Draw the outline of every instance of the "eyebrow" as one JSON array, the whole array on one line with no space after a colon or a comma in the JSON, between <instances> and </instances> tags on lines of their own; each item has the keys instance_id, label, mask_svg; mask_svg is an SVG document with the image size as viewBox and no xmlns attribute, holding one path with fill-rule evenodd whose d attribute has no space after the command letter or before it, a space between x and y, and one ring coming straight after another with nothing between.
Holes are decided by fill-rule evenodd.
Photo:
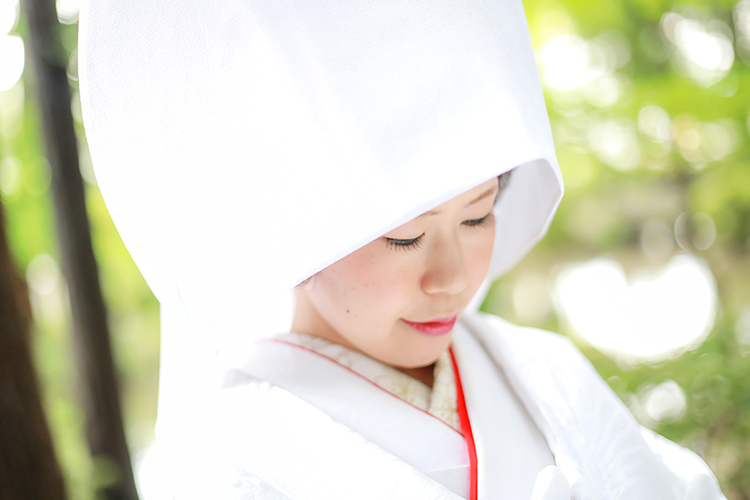
<instances>
[{"instance_id":1,"label":"eyebrow","mask_svg":"<svg viewBox=\"0 0 750 500\"><path fill-rule=\"evenodd\" d=\"M469 207L494 194L499 189L493 186L493 187L489 189L467 204L465 208ZM426 216L434 216L439 215L443 213L442 211L433 210L424 213L416 218L420 218Z\"/></svg>"}]
</instances>

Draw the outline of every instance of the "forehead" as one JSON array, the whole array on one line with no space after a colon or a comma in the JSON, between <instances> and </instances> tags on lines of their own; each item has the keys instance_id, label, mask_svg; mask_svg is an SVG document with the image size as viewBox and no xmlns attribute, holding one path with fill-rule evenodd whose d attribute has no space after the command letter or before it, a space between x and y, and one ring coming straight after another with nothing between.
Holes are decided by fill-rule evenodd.
<instances>
[{"instance_id":1,"label":"forehead","mask_svg":"<svg viewBox=\"0 0 750 500\"><path fill-rule=\"evenodd\" d=\"M494 201L494 196L499 187L498 178L493 178L463 193L440 205L434 209L423 214L417 217L417 219L427 216L433 216L438 215L451 208L467 208L487 198L492 198Z\"/></svg>"}]
</instances>

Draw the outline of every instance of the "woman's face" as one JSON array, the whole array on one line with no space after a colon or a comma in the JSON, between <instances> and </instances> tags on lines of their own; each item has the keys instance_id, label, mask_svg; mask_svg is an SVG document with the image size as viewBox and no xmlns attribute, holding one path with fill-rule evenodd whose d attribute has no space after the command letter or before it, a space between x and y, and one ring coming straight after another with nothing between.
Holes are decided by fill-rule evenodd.
<instances>
[{"instance_id":1,"label":"woman's face","mask_svg":"<svg viewBox=\"0 0 750 500\"><path fill-rule=\"evenodd\" d=\"M489 268L495 234L493 208L498 188L497 179L492 179L458 196L383 236L328 267L297 288L297 305L292 329L327 339L362 352L389 365L405 368L425 366L434 362L450 343L452 321L467 305L483 281Z\"/></svg>"}]
</instances>

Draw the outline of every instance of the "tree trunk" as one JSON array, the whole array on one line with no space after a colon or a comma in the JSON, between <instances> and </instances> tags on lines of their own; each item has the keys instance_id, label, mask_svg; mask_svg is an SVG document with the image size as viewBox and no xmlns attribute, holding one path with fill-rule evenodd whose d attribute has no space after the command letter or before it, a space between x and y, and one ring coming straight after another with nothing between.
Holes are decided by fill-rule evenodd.
<instances>
[{"instance_id":1,"label":"tree trunk","mask_svg":"<svg viewBox=\"0 0 750 500\"><path fill-rule=\"evenodd\" d=\"M84 196L84 187L79 168L77 145L70 104L71 100L66 70L67 58L62 47L54 0L25 0L23 4L28 23L29 40L27 44L34 67L48 162L50 166L62 270L68 286L73 324L74 349L77 357L79 383L85 418L86 435L92 456L96 463L103 464L110 480L98 493L100 497L110 500L137 500L137 494L123 426L118 387L111 350L106 311L100 287L97 266L93 252Z\"/></svg>"},{"instance_id":2,"label":"tree trunk","mask_svg":"<svg viewBox=\"0 0 750 500\"><path fill-rule=\"evenodd\" d=\"M29 328L31 314L25 284L15 273L6 238L2 201L0 204L0 459L0 498L7 500L43 499L54 500L66 500L66 491L61 472L56 459L50 434L45 417L31 354Z\"/></svg>"}]
</instances>

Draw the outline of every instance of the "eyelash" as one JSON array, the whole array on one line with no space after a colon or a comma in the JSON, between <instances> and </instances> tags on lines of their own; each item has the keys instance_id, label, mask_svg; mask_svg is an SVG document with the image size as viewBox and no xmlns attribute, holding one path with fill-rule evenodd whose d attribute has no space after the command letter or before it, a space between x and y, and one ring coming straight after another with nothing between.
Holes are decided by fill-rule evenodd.
<instances>
[{"instance_id":1,"label":"eyelash","mask_svg":"<svg viewBox=\"0 0 750 500\"><path fill-rule=\"evenodd\" d=\"M415 250L420 248L424 244L422 240L424 234L412 239L401 239L385 238L389 248L396 251L411 250ZM493 215L493 211L479 219L475 219L464 221L464 224L468 227L477 228L486 227L491 220Z\"/></svg>"},{"instance_id":2,"label":"eyelash","mask_svg":"<svg viewBox=\"0 0 750 500\"><path fill-rule=\"evenodd\" d=\"M411 250L415 250L419 248L423 245L422 237L424 236L424 232L423 234L415 238L406 240L398 239L386 238L386 241L389 248L396 251Z\"/></svg>"},{"instance_id":3,"label":"eyelash","mask_svg":"<svg viewBox=\"0 0 750 500\"><path fill-rule=\"evenodd\" d=\"M485 216L479 219L476 219L464 221L464 224L470 227L486 227L491 221L494 215L494 212L490 212Z\"/></svg>"}]
</instances>

